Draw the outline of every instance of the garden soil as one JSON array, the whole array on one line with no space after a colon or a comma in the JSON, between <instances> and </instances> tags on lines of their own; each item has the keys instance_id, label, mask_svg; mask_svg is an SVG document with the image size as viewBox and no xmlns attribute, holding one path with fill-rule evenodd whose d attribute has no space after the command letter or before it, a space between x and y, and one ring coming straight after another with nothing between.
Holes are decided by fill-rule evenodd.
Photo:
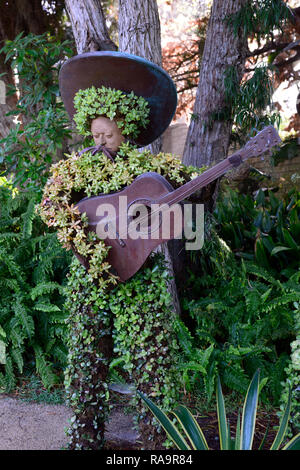
<instances>
[{"instance_id":1,"label":"garden soil","mask_svg":"<svg viewBox=\"0 0 300 470\"><path fill-rule=\"evenodd\" d=\"M68 427L68 421L72 415L72 411L67 407L63 405L55 405L26 402L20 399L4 395L0 395L0 450L62 450L67 447L68 439L64 430ZM110 421L107 427L106 439L109 447L117 449L132 449L136 448L136 440L138 437L136 433L133 429L132 416L122 413L122 410L117 410L112 413Z\"/></svg>"}]
</instances>

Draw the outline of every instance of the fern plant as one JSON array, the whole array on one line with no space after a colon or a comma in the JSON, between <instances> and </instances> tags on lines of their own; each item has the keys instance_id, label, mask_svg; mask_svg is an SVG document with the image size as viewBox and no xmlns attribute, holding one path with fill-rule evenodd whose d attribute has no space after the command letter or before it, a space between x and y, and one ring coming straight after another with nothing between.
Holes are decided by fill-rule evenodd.
<instances>
[{"instance_id":1,"label":"fern plant","mask_svg":"<svg viewBox=\"0 0 300 470\"><path fill-rule=\"evenodd\" d=\"M36 370L46 387L53 385L58 379L57 371L65 365L67 352L65 344L65 324L66 312L63 305L63 284L69 261L57 242L55 234L46 231L44 225L35 212L35 203L30 193L13 193L11 189L2 185L0 189L0 205L1 209L0 226L0 340L1 349L0 360L0 386L7 391L12 390L15 386L18 375L22 373L26 365L35 364Z\"/></svg>"}]
</instances>

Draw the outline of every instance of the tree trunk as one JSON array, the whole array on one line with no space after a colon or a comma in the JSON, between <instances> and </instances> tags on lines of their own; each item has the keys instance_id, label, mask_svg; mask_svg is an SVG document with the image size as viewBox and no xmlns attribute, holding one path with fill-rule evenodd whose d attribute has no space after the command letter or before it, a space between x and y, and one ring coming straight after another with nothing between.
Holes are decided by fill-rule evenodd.
<instances>
[{"instance_id":1,"label":"tree trunk","mask_svg":"<svg viewBox=\"0 0 300 470\"><path fill-rule=\"evenodd\" d=\"M119 50L125 52L142 57L152 62L161 67L162 63L161 39L160 22L157 4L156 0L145 0L141 2L140 0L119 0ZM154 142L147 147L154 154L161 152L162 142L161 136Z\"/></svg>"},{"instance_id":2,"label":"tree trunk","mask_svg":"<svg viewBox=\"0 0 300 470\"><path fill-rule=\"evenodd\" d=\"M89 52L105 50L117 50L117 47L110 38L106 24L100 0L85 0L84 2L81 0L66 0L65 3L68 15L70 19L75 40L78 54Z\"/></svg>"},{"instance_id":3,"label":"tree trunk","mask_svg":"<svg viewBox=\"0 0 300 470\"><path fill-rule=\"evenodd\" d=\"M161 67L162 63L161 37L159 13L156 0L145 0L141 2L138 0L119 0L119 50L142 57L152 62ZM170 273L169 291L172 299L173 311L178 314L180 313L180 305L175 280L172 258L167 243L163 243L156 251L162 253ZM162 141L161 137L148 146L152 154L156 154L161 151Z\"/></svg>"},{"instance_id":4,"label":"tree trunk","mask_svg":"<svg viewBox=\"0 0 300 470\"><path fill-rule=\"evenodd\" d=\"M224 78L226 70L229 66L235 66L239 79L242 78L247 47L247 40L241 35L235 37L232 30L226 24L225 19L227 15L234 15L248 0L214 0L211 13L203 55L201 63L200 75L192 119L189 128L183 158L184 164L198 166L209 165L219 162L227 156L232 126L231 120L216 120L213 116L227 107L225 96Z\"/></svg>"}]
</instances>

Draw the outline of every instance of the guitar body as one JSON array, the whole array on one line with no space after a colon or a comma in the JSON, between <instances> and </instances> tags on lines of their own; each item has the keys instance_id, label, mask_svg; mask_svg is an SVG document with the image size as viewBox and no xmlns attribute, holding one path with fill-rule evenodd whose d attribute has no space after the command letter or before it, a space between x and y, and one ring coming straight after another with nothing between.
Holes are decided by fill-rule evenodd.
<instances>
[{"instance_id":1,"label":"guitar body","mask_svg":"<svg viewBox=\"0 0 300 470\"><path fill-rule=\"evenodd\" d=\"M126 281L138 271L152 251L162 243L181 235L183 228L183 218L181 205L176 204L176 213L166 206L163 212L158 209L158 200L174 191L169 182L159 174L152 172L148 172L137 177L132 184L119 192L90 197L82 199L76 206L81 213L86 213L89 224L88 229L97 233L111 249L109 250L108 261L115 270L122 281Z\"/></svg>"}]
</instances>

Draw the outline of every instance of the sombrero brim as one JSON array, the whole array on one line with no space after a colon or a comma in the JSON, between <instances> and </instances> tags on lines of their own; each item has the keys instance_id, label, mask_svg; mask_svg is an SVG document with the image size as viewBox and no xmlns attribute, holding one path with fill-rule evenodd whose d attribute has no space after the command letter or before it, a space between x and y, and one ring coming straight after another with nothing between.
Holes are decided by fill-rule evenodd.
<instances>
[{"instance_id":1,"label":"sombrero brim","mask_svg":"<svg viewBox=\"0 0 300 470\"><path fill-rule=\"evenodd\" d=\"M134 142L140 147L150 144L161 135L169 125L174 115L177 104L177 94L175 86L171 78L163 69L149 61L134 55L118 52L102 51L81 54L73 57L65 62L59 72L59 85L62 99L71 120L76 111L73 102L75 94L81 89L85 89L92 86L99 87L103 86L121 90L129 93L133 91L135 95L145 97L150 107L149 123L147 128L143 129Z\"/></svg>"}]
</instances>

